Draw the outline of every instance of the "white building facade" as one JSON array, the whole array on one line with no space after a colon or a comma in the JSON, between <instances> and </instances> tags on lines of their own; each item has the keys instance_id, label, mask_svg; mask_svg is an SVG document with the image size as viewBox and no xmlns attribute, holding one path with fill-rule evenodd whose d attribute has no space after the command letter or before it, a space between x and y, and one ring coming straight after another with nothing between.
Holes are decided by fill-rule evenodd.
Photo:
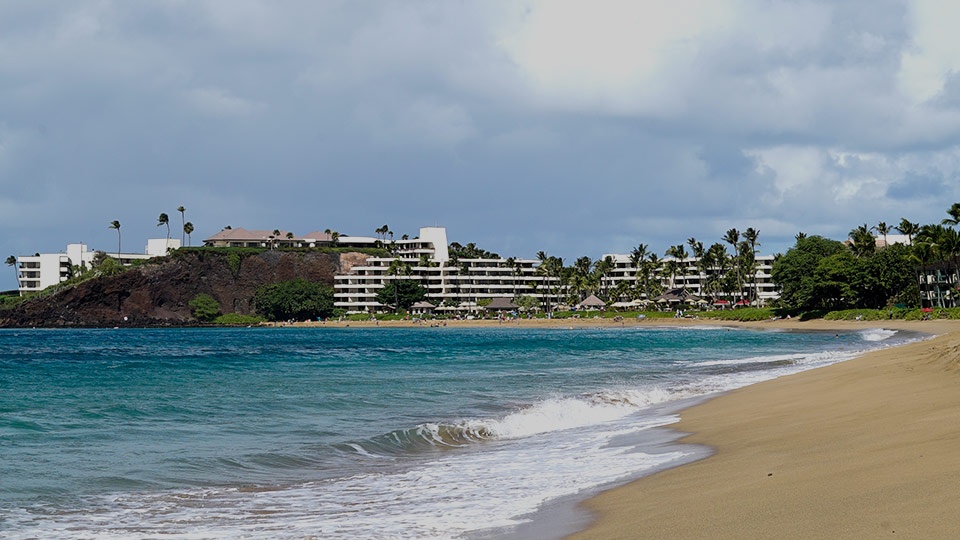
<instances>
[{"instance_id":1,"label":"white building facade","mask_svg":"<svg viewBox=\"0 0 960 540\"><path fill-rule=\"evenodd\" d=\"M531 296L541 305L560 303L561 292L557 278L537 274L537 260L523 259L481 258L472 259L450 258L445 228L440 227L422 227L418 238L392 242L396 257L368 257L364 264L352 267L349 273L335 276L335 307L342 308L349 313L382 311L389 308L376 301L378 291L391 281L408 280L417 281L426 291L426 301L433 305L438 313L455 313L481 310L485 300ZM390 265L398 259L409 269L409 275L390 275Z\"/></svg>"},{"instance_id":2,"label":"white building facade","mask_svg":"<svg viewBox=\"0 0 960 540\"><path fill-rule=\"evenodd\" d=\"M663 271L667 262L677 260L670 257L661 260L661 266L658 270L659 281L664 288L684 288L695 295L703 297L712 295L706 291L706 285L710 276L711 269L701 269L698 264L700 259L692 257L681 260L678 271L675 276L664 276ZM756 255L753 276L744 276L744 292L750 291L756 298L759 305L766 305L780 297L771 275L775 256L769 255ZM604 279L606 288L613 289L617 284L625 281L631 285L636 283L638 270L631 261L629 255L619 254L610 254L602 258L611 257L614 262L614 269L610 271ZM740 293L728 298L730 300L740 300Z\"/></svg>"},{"instance_id":3,"label":"white building facade","mask_svg":"<svg viewBox=\"0 0 960 540\"><path fill-rule=\"evenodd\" d=\"M90 268L98 251L91 251L85 243L68 244L64 252L48 254L36 254L32 256L17 256L17 270L18 288L20 295L37 292L70 279L74 274L74 267ZM180 247L180 239L149 239L143 253L119 253L120 265L129 266L136 260L143 260L166 255L169 251ZM118 253L104 252L116 260Z\"/></svg>"},{"instance_id":4,"label":"white building facade","mask_svg":"<svg viewBox=\"0 0 960 540\"><path fill-rule=\"evenodd\" d=\"M544 275L538 271L539 261L534 259L516 259L490 258L452 260L448 252L445 228L421 228L419 238L394 242L395 257L368 257L363 265L353 266L348 273L335 276L335 307L346 309L347 313L374 312L391 309L375 300L379 290L392 281L411 280L419 282L426 291L426 300L436 307L437 313L481 310L485 300L531 296L543 307L563 305L567 291L562 287L558 278ZM730 295L731 303L746 298L756 298L756 304L764 305L780 297L771 277L774 256L757 256L754 275L744 278L744 290L753 294ZM684 288L699 296L707 296L705 289L709 271L701 272L694 257L680 261L680 269L675 276L664 276L662 270L669 259L662 260L657 276L663 288ZM604 276L601 287L611 291L624 281L632 287L636 285L638 269L631 263L629 255L610 255L615 266ZM398 257L410 271L408 275L391 275L390 266Z\"/></svg>"}]
</instances>

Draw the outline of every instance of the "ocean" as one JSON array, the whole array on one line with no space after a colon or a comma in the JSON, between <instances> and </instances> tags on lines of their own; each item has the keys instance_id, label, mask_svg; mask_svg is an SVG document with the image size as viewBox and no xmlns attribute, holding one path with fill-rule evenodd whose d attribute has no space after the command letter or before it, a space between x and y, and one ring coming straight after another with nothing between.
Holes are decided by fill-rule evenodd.
<instances>
[{"instance_id":1,"label":"ocean","mask_svg":"<svg viewBox=\"0 0 960 540\"><path fill-rule=\"evenodd\" d=\"M584 523L574 503L605 488L707 455L709 449L677 444L666 427L677 419L677 408L711 395L772 378L849 359L866 351L919 337L887 330L834 333L662 327L549 329L445 328L315 328L0 330L0 538L84 539L141 538L355 539L552 538Z\"/></svg>"}]
</instances>

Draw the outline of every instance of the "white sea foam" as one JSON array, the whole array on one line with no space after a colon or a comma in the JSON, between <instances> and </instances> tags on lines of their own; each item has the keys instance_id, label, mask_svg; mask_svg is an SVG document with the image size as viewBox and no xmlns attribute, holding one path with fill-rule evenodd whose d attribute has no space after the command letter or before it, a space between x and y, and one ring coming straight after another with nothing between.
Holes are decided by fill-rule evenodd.
<instances>
[{"instance_id":1,"label":"white sea foam","mask_svg":"<svg viewBox=\"0 0 960 540\"><path fill-rule=\"evenodd\" d=\"M746 358L741 358L705 361L695 363L695 365L700 366L738 365L764 363L783 363L800 361L809 356L804 354L787 354L785 355L778 355L758 356Z\"/></svg>"},{"instance_id":2,"label":"white sea foam","mask_svg":"<svg viewBox=\"0 0 960 540\"><path fill-rule=\"evenodd\" d=\"M183 538L305 538L452 539L471 531L516 525L549 500L570 495L684 458L689 452L681 450L648 454L627 446L609 445L611 438L674 422L673 416L657 416L610 424L601 429L570 429L548 438L537 437L503 443L495 448L450 453L437 460L394 473L370 473L273 489L214 488L163 494L133 494L103 499L91 512L41 516L21 515L12 520L11 539L96 537L105 539L156 536Z\"/></svg>"},{"instance_id":3,"label":"white sea foam","mask_svg":"<svg viewBox=\"0 0 960 540\"><path fill-rule=\"evenodd\" d=\"M863 330L858 333L863 340L873 342L885 340L899 333L895 330L877 328L875 329L871 329Z\"/></svg>"},{"instance_id":4,"label":"white sea foam","mask_svg":"<svg viewBox=\"0 0 960 540\"><path fill-rule=\"evenodd\" d=\"M612 390L592 395L573 398L548 399L498 419L471 420L463 423L464 427L474 431L482 431L500 439L514 439L551 432L599 424L622 418L637 411L641 408L678 398L668 391L655 387L650 389L638 390Z\"/></svg>"}]
</instances>

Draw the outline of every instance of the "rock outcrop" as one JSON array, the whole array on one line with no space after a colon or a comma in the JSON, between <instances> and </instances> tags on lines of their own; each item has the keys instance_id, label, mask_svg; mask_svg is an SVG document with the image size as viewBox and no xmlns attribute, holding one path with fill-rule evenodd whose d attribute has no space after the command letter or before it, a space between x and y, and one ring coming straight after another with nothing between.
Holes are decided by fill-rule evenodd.
<instances>
[{"instance_id":1,"label":"rock outcrop","mask_svg":"<svg viewBox=\"0 0 960 540\"><path fill-rule=\"evenodd\" d=\"M300 278L333 285L333 276L363 261L367 256L357 253L335 253L270 251L247 253L206 250L190 250L138 267L129 269L115 276L96 278L44 297L29 300L8 311L0 311L0 327L173 326L193 324L188 302L199 294L208 294L218 301L224 313L252 314L251 300L257 288L263 285Z\"/></svg>"}]
</instances>

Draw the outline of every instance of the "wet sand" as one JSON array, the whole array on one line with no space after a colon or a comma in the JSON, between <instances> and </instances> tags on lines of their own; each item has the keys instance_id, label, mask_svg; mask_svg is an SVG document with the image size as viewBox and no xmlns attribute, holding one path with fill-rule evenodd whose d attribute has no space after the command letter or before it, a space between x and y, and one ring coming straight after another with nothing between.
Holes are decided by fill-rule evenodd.
<instances>
[{"instance_id":1,"label":"wet sand","mask_svg":"<svg viewBox=\"0 0 960 540\"><path fill-rule=\"evenodd\" d=\"M569 537L574 540L603 539L865 539L888 538L935 539L960 537L960 321L893 321L863 322L782 320L741 326L819 330L851 330L883 327L938 334L934 339L870 353L850 361L754 385L721 396L681 412L681 422L671 427L692 434L680 441L711 446L715 454L706 459L653 475L603 493L585 503L598 519L587 530Z\"/></svg>"}]
</instances>

